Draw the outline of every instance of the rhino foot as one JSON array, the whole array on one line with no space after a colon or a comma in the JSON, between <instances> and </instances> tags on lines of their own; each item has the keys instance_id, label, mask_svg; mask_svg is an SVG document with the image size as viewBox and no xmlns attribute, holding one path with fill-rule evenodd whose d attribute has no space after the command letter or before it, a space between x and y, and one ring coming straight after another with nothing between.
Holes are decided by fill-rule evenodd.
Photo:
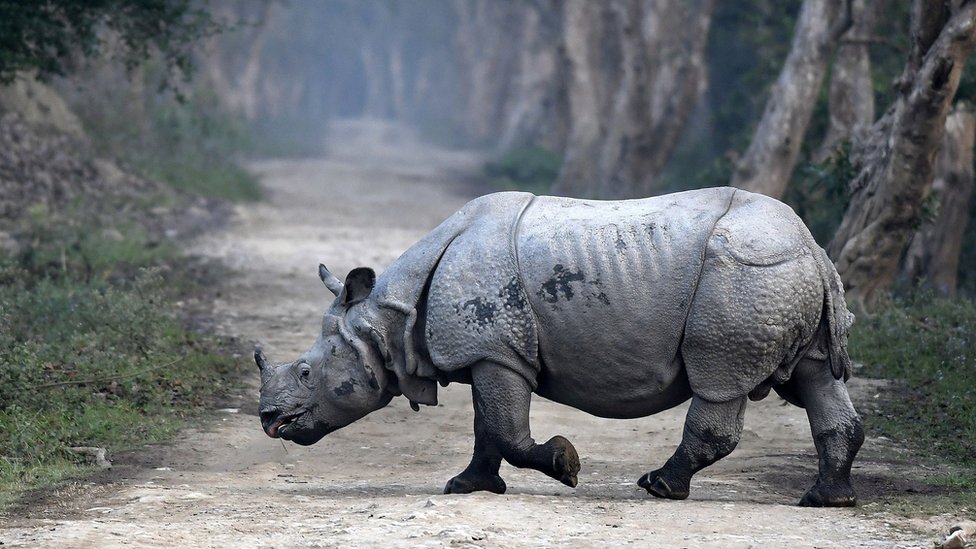
<instances>
[{"instance_id":1,"label":"rhino foot","mask_svg":"<svg viewBox=\"0 0 976 549\"><path fill-rule=\"evenodd\" d=\"M553 457L553 474L549 475L570 487L576 487L578 483L578 474L581 467L578 454L574 446L564 437L558 435L553 437L543 445L545 447L551 449Z\"/></svg>"},{"instance_id":2,"label":"rhino foot","mask_svg":"<svg viewBox=\"0 0 976 549\"><path fill-rule=\"evenodd\" d=\"M638 480L638 485L648 491L647 492L656 497L670 499L681 500L686 499L689 495L690 488L689 483L684 483L683 489L678 489L678 482L672 481L670 483L661 476L661 469L647 473Z\"/></svg>"},{"instance_id":3,"label":"rhino foot","mask_svg":"<svg viewBox=\"0 0 976 549\"><path fill-rule=\"evenodd\" d=\"M837 484L830 486L825 486L818 481L800 500L799 506L808 507L851 507L856 505L856 496L852 487L848 484Z\"/></svg>"},{"instance_id":4,"label":"rhino foot","mask_svg":"<svg viewBox=\"0 0 976 549\"><path fill-rule=\"evenodd\" d=\"M471 493L477 491L487 491L499 494L504 494L507 488L506 484L502 478L496 474L470 474L465 471L449 480L446 484L443 493L446 494L462 494Z\"/></svg>"}]
</instances>

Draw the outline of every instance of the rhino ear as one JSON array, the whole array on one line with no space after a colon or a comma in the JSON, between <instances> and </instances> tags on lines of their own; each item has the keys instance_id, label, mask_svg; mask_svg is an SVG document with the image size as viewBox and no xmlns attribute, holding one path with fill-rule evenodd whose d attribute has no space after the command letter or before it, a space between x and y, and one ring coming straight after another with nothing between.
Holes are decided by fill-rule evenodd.
<instances>
[{"instance_id":1,"label":"rhino ear","mask_svg":"<svg viewBox=\"0 0 976 549\"><path fill-rule=\"evenodd\" d=\"M256 346L254 352L254 358L259 370L263 371L267 366L267 360L260 346Z\"/></svg>"},{"instance_id":2,"label":"rhino ear","mask_svg":"<svg viewBox=\"0 0 976 549\"><path fill-rule=\"evenodd\" d=\"M375 273L371 268L365 267L360 267L352 270L347 276L344 286L344 305L351 305L359 302L367 298L374 287L376 277Z\"/></svg>"},{"instance_id":3,"label":"rhino ear","mask_svg":"<svg viewBox=\"0 0 976 549\"><path fill-rule=\"evenodd\" d=\"M336 296L340 294L343 288L343 283L329 271L324 264L320 264L318 268L319 277L330 291Z\"/></svg>"}]
</instances>

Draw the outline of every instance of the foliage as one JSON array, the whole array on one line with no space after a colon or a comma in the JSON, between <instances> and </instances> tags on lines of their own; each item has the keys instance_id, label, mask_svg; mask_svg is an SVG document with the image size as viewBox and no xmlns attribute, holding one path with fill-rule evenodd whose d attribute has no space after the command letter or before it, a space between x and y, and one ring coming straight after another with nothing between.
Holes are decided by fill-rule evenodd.
<instances>
[{"instance_id":1,"label":"foliage","mask_svg":"<svg viewBox=\"0 0 976 549\"><path fill-rule=\"evenodd\" d=\"M558 175L562 160L561 155L538 146L532 145L510 149L485 165L485 174L492 179L495 186L501 189L512 190L522 190L540 194L546 194Z\"/></svg>"},{"instance_id":2,"label":"foliage","mask_svg":"<svg viewBox=\"0 0 976 549\"><path fill-rule=\"evenodd\" d=\"M775 81L789 52L795 23L801 5L800 1L750 0L746 9L736 3L716 3L708 47L709 80L713 91L708 97L712 111L714 152L722 156L730 149L737 150L744 149L751 137L753 124L758 120L766 101L768 89Z\"/></svg>"},{"instance_id":3,"label":"foliage","mask_svg":"<svg viewBox=\"0 0 976 549\"><path fill-rule=\"evenodd\" d=\"M67 449L73 446L98 446L113 451L170 436L179 425L179 419L208 402L237 372L233 361L217 354L216 342L185 329L171 304L191 284L170 248L153 243L142 231L102 226L89 219L47 216L38 212L30 224L26 247L14 257L0 256L0 504L37 483L54 481L80 472L85 460Z\"/></svg>"},{"instance_id":4,"label":"foliage","mask_svg":"<svg viewBox=\"0 0 976 549\"><path fill-rule=\"evenodd\" d=\"M895 380L895 385L883 391L879 413L866 417L866 424L871 432L905 442L939 459L964 465L976 474L976 387L972 382L976 366L976 302L965 299L937 298L927 294L918 294L891 303L873 317L860 319L851 332L850 347L852 358L864 363L863 376Z\"/></svg>"},{"instance_id":5,"label":"foliage","mask_svg":"<svg viewBox=\"0 0 976 549\"><path fill-rule=\"evenodd\" d=\"M129 69L148 59L152 52L157 52L171 74L178 72L188 76L192 68L192 45L198 39L216 32L221 28L205 10L199 9L192 0L142 0L135 2L124 0L46 0L26 2L22 0L0 0L0 83L10 83L20 71L35 71L42 76L63 75L71 72L71 64L76 55L90 57L110 52L119 57Z\"/></svg>"},{"instance_id":6,"label":"foliage","mask_svg":"<svg viewBox=\"0 0 976 549\"><path fill-rule=\"evenodd\" d=\"M848 202L847 188L850 181L857 175L857 171L851 160L851 143L847 141L839 144L822 163L805 162L799 166L783 200L791 206L803 220L819 244L824 248L833 236L842 218Z\"/></svg>"},{"instance_id":7,"label":"foliage","mask_svg":"<svg viewBox=\"0 0 976 549\"><path fill-rule=\"evenodd\" d=\"M82 120L99 154L117 158L122 165L147 178L165 182L175 188L206 196L235 200L257 200L261 194L258 180L238 164L238 157L253 147L246 125L223 110L215 96L199 91L179 101L170 94L149 94L145 97L130 97L122 90L103 84L106 89L89 90L72 101L74 109Z\"/></svg>"}]
</instances>

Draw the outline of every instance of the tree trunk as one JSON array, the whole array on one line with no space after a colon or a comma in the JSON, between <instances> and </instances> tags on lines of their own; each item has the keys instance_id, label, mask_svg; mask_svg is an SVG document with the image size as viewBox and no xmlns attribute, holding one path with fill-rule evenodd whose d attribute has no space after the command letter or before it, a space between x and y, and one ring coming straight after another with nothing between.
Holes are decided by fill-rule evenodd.
<instances>
[{"instance_id":1,"label":"tree trunk","mask_svg":"<svg viewBox=\"0 0 976 549\"><path fill-rule=\"evenodd\" d=\"M655 178L668 159L692 111L706 88L704 53L714 0L644 2L633 0L617 0L603 3L575 1L564 3L563 39L567 94L571 125L563 165L553 191L564 195L609 198L646 196L652 193Z\"/></svg>"},{"instance_id":2,"label":"tree trunk","mask_svg":"<svg viewBox=\"0 0 976 549\"><path fill-rule=\"evenodd\" d=\"M851 25L849 0L804 0L796 25L791 49L776 83L771 91L761 118L749 147L735 168L731 184L743 189L779 198L784 194L799 153L831 55L835 50L840 37Z\"/></svg>"},{"instance_id":3,"label":"tree trunk","mask_svg":"<svg viewBox=\"0 0 976 549\"><path fill-rule=\"evenodd\" d=\"M568 127L568 114L559 55L559 50L563 3L557 0L539 0L527 6L522 24L517 67L504 110L505 114L498 147L503 150L526 144L540 145L551 150L560 151L564 149Z\"/></svg>"},{"instance_id":4,"label":"tree trunk","mask_svg":"<svg viewBox=\"0 0 976 549\"><path fill-rule=\"evenodd\" d=\"M454 5L458 20L457 47L461 104L456 125L473 143L485 143L497 140L504 117L504 105L511 92L511 84L518 56L520 30L523 24L525 5L521 2L504 2L496 0L455 0Z\"/></svg>"},{"instance_id":5,"label":"tree trunk","mask_svg":"<svg viewBox=\"0 0 976 549\"><path fill-rule=\"evenodd\" d=\"M599 180L597 162L593 161L598 155L599 143L604 131L601 122L600 103L598 87L598 75L593 73L595 52L600 37L596 27L601 22L603 9L596 2L568 1L564 6L563 36L567 94L571 120L564 161L559 178L553 187L554 193L569 196L587 196L591 187Z\"/></svg>"},{"instance_id":6,"label":"tree trunk","mask_svg":"<svg viewBox=\"0 0 976 549\"><path fill-rule=\"evenodd\" d=\"M225 36L214 36L209 39L202 62L207 78L218 96L229 109L242 115L245 119L253 121L258 117L262 102L261 92L262 66L264 48L274 16L274 2L270 0L222 5L215 8L215 17L237 22L248 22L244 27L250 30L246 35L236 36L234 41ZM241 48L238 42L246 40L246 48Z\"/></svg>"},{"instance_id":7,"label":"tree trunk","mask_svg":"<svg viewBox=\"0 0 976 549\"><path fill-rule=\"evenodd\" d=\"M839 46L831 69L829 95L829 124L826 134L813 159L817 164L825 161L840 143L854 139L863 139L874 121L875 109L870 60L867 40L873 35L881 0L852 0L853 27Z\"/></svg>"},{"instance_id":8,"label":"tree trunk","mask_svg":"<svg viewBox=\"0 0 976 549\"><path fill-rule=\"evenodd\" d=\"M870 311L882 293L890 287L898 270L899 259L913 231L921 206L932 185L935 155L941 145L947 116L963 68L976 43L976 4L969 3L951 13L944 11L941 19L933 19L932 12L923 8L943 5L942 1L916 0L912 25L913 47L896 101L873 127L871 138L854 152L854 161L860 172L851 183L851 199L840 226L828 248L847 289L848 301L857 312Z\"/></svg>"},{"instance_id":9,"label":"tree trunk","mask_svg":"<svg viewBox=\"0 0 976 549\"><path fill-rule=\"evenodd\" d=\"M976 139L976 117L968 106L958 105L946 121L942 146L936 159L934 181L932 185L932 192L938 204L938 214L933 222L925 225L915 233L905 258L904 271L907 277L946 296L955 296L960 256L964 234L968 220L968 211L974 183L973 178L974 143Z\"/></svg>"}]
</instances>

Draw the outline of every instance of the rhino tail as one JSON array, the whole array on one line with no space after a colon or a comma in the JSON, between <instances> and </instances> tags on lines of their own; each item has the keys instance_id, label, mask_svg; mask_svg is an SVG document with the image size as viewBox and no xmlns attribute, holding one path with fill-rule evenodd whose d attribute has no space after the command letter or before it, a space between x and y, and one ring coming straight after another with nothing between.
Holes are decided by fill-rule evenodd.
<instances>
[{"instance_id":1,"label":"rhino tail","mask_svg":"<svg viewBox=\"0 0 976 549\"><path fill-rule=\"evenodd\" d=\"M826 357L834 377L845 381L850 378L852 371L852 363L847 350L849 329L853 325L855 317L847 308L842 281L836 269L824 250L814 243L813 248L823 283L824 295L824 308L821 326L825 328Z\"/></svg>"}]
</instances>

